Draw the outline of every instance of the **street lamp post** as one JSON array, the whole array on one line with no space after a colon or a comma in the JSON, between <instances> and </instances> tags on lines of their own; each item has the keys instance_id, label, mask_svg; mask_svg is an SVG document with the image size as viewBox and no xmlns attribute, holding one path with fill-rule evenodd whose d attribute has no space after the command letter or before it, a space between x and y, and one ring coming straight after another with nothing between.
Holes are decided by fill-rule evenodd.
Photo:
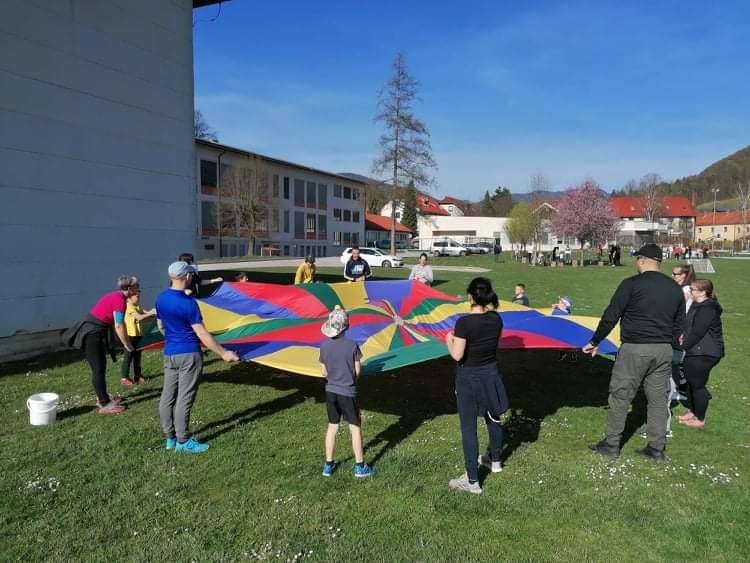
<instances>
[{"instance_id":1,"label":"street lamp post","mask_svg":"<svg viewBox=\"0 0 750 563\"><path fill-rule=\"evenodd\" d=\"M713 194L713 215L712 224L713 222L712 235L715 228L716 222L716 211L717 195L720 191L719 188L715 188L711 189ZM712 251L715 243L715 236L712 240Z\"/></svg>"}]
</instances>

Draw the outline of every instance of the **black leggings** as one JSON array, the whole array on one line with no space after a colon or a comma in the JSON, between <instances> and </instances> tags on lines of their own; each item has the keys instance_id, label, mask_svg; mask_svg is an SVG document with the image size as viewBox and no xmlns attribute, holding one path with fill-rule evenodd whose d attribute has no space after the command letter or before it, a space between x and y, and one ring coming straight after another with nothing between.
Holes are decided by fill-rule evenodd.
<instances>
[{"instance_id":1,"label":"black leggings","mask_svg":"<svg viewBox=\"0 0 750 563\"><path fill-rule=\"evenodd\" d=\"M683 363L688 390L688 406L698 420L703 421L705 418L710 396L706 386L711 369L719 362L719 358L708 356L686 356Z\"/></svg>"},{"instance_id":2,"label":"black leggings","mask_svg":"<svg viewBox=\"0 0 750 563\"><path fill-rule=\"evenodd\" d=\"M477 418L483 415L489 435L489 452L491 461L500 461L503 443L503 430L501 424L490 419L487 413L479 412L477 405L478 401L472 389L471 383L467 377L460 376L456 378L456 390L457 404L462 436L462 442L466 472L470 481L478 481L478 463L479 449L477 433Z\"/></svg>"},{"instance_id":3,"label":"black leggings","mask_svg":"<svg viewBox=\"0 0 750 563\"><path fill-rule=\"evenodd\" d=\"M84 339L83 348L85 357L91 368L91 381L99 402L103 406L109 403L110 399L106 387L106 334L100 331L88 334Z\"/></svg>"},{"instance_id":4,"label":"black leggings","mask_svg":"<svg viewBox=\"0 0 750 563\"><path fill-rule=\"evenodd\" d=\"M129 378L131 362L133 366L133 381L137 380L138 377L142 376L141 361L142 351L137 350L141 337L139 336L130 336L130 340L134 350L132 353L125 350L121 370L121 378Z\"/></svg>"}]
</instances>

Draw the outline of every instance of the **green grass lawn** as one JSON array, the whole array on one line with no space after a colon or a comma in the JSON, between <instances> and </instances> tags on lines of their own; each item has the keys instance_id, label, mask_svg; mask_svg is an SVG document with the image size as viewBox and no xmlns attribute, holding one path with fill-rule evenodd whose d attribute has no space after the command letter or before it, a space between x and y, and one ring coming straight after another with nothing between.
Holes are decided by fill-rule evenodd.
<instances>
[{"instance_id":1,"label":"green grass lawn","mask_svg":"<svg viewBox=\"0 0 750 563\"><path fill-rule=\"evenodd\" d=\"M612 461L590 455L585 446L599 439L605 425L609 361L581 357L577 363L559 362L555 351L500 352L499 359L513 407L506 417L505 471L485 477L482 497L448 491L447 481L462 472L461 444L453 389L453 363L445 359L362 379L360 388L367 459L379 470L371 480L354 480L348 434L343 425L337 450L341 468L330 480L320 476L326 422L323 380L287 374L250 363L227 367L211 355L193 412L192 429L212 446L204 456L163 451L157 409L161 383L160 352L148 352L144 360L150 383L121 391L131 409L125 414L107 417L95 414L87 366L77 353L60 353L0 367L0 560L97 561L665 561L743 561L749 559L750 491L750 398L746 362L750 336L746 298L750 293L750 262L716 261L713 278L723 305L727 356L714 371L709 385L713 396L706 427L698 430L675 425L665 465L654 465L634 457L633 450L645 442L637 435L646 414L641 396L629 418L622 458ZM550 269L505 262L495 266L490 256L444 260L451 264L487 265L501 297L508 299L516 282L525 281L532 306L548 306L560 293L573 297L576 312L599 316L619 280L632 273L632 262L621 268L598 267ZM29 427L25 401L31 393L51 390L61 395L64 409L53 427ZM438 290L462 295L472 274L436 272ZM253 280L289 283L293 270L249 271ZM406 277L408 269L378 270L377 277ZM110 389L118 391L118 364L109 366ZM328 280L340 280L340 269L322 269ZM480 426L480 444L486 444L486 434ZM147 306L155 296L143 295Z\"/></svg>"}]
</instances>

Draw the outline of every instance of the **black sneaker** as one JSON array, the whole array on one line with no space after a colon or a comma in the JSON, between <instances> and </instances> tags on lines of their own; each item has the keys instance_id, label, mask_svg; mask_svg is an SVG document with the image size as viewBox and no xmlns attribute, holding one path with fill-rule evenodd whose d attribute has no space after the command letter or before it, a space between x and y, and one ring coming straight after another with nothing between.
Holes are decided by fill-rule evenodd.
<instances>
[{"instance_id":1,"label":"black sneaker","mask_svg":"<svg viewBox=\"0 0 750 563\"><path fill-rule=\"evenodd\" d=\"M620 448L608 444L603 440L595 444L590 444L588 447L592 452L601 455L611 457L619 457L620 453Z\"/></svg>"},{"instance_id":2,"label":"black sneaker","mask_svg":"<svg viewBox=\"0 0 750 563\"><path fill-rule=\"evenodd\" d=\"M658 462L663 462L665 459L665 454L663 449L660 450L652 447L651 445L648 445L644 448L639 448L635 450L636 454L644 458Z\"/></svg>"}]
</instances>

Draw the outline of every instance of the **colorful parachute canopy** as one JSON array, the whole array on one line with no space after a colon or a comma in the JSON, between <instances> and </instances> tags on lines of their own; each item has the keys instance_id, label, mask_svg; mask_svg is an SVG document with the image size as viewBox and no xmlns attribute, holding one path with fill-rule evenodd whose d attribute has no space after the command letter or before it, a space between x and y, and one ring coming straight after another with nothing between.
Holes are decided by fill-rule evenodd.
<instances>
[{"instance_id":1,"label":"colorful parachute canopy","mask_svg":"<svg viewBox=\"0 0 750 563\"><path fill-rule=\"evenodd\" d=\"M222 284L214 294L198 301L206 327L222 345L237 352L242 359L301 374L320 376L319 345L325 338L320 329L330 310L338 305L348 311L351 324L346 336L356 341L363 352L363 373L373 373L397 368L448 355L443 336L454 327L457 318L470 312L464 299L443 294L419 282L397 280L356 283L286 285L240 282ZM559 349L579 348L589 341L599 319L577 316L553 317L536 310L502 301L500 308L504 324L500 347L506 349L552 348ZM161 336L155 329L144 338L144 347L152 348L161 345ZM616 353L619 339L603 341L599 349L602 354Z\"/></svg>"}]
</instances>

